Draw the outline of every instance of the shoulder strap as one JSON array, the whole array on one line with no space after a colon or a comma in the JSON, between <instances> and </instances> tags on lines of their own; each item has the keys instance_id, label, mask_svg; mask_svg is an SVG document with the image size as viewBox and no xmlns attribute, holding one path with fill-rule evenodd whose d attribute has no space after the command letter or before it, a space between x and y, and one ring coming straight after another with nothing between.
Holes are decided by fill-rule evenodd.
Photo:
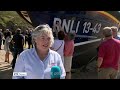
<instances>
[{"instance_id":1,"label":"shoulder strap","mask_svg":"<svg viewBox=\"0 0 120 90\"><path fill-rule=\"evenodd\" d=\"M63 40L62 43L59 48L54 51L58 51L61 47L63 43Z\"/></svg>"}]
</instances>

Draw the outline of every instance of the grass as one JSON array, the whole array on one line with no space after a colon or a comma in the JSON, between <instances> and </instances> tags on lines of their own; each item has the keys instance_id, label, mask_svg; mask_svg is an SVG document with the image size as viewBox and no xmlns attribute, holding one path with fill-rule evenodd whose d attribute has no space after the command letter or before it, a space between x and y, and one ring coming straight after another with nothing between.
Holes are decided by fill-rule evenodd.
<instances>
[{"instance_id":1,"label":"grass","mask_svg":"<svg viewBox=\"0 0 120 90\"><path fill-rule=\"evenodd\" d=\"M23 26L27 27L31 27L31 25L19 16L16 11L0 11L0 24L1 24L5 27L6 27L8 22L11 21L15 24L19 26L20 26L24 27Z\"/></svg>"}]
</instances>

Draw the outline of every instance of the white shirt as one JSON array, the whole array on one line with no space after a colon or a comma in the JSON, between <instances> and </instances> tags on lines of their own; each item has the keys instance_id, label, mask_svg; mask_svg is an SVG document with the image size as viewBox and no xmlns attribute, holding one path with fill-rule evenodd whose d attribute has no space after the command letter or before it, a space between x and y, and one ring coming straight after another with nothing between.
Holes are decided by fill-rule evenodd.
<instances>
[{"instance_id":1,"label":"white shirt","mask_svg":"<svg viewBox=\"0 0 120 90\"><path fill-rule=\"evenodd\" d=\"M10 51L9 46L11 40L12 39L8 36L5 40L4 50L7 52Z\"/></svg>"},{"instance_id":2,"label":"white shirt","mask_svg":"<svg viewBox=\"0 0 120 90\"><path fill-rule=\"evenodd\" d=\"M63 79L65 78L66 74L62 61L60 55L56 52L52 50L49 49L49 51L47 56L42 62L39 58L35 49L36 48L31 48L33 49L28 49L24 51L21 53L16 61L15 68L14 67L14 72L26 72L27 74L27 76L14 76L11 78L15 79L19 79L23 78L28 79L51 79L50 73L51 67L55 65L60 66L61 70L61 74L62 73L60 78Z\"/></svg>"},{"instance_id":3,"label":"white shirt","mask_svg":"<svg viewBox=\"0 0 120 90\"><path fill-rule=\"evenodd\" d=\"M54 42L53 46L51 47L57 52L58 52L62 59L64 65L64 40L55 39ZM60 48L59 49L59 47L60 47Z\"/></svg>"}]
</instances>

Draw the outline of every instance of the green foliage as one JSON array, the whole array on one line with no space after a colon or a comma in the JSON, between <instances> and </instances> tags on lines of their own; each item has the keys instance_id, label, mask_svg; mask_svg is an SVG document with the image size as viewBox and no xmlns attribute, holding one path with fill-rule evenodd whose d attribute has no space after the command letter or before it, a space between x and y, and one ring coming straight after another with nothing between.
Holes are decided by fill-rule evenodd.
<instances>
[{"instance_id":1,"label":"green foliage","mask_svg":"<svg viewBox=\"0 0 120 90\"><path fill-rule=\"evenodd\" d=\"M32 27L32 26L18 15L16 11L0 11L0 23L3 27L7 28L15 29L15 27L19 27L23 29L27 28L28 27ZM0 28L1 28L1 27L0 26ZM13 28L11 28L11 27L12 27Z\"/></svg>"}]
</instances>

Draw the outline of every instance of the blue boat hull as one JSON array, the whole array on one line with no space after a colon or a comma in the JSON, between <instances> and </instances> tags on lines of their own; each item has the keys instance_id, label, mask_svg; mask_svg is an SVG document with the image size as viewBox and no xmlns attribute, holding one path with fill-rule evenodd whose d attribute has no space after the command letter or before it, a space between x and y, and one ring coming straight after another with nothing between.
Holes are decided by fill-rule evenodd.
<instances>
[{"instance_id":1,"label":"blue boat hull","mask_svg":"<svg viewBox=\"0 0 120 90\"><path fill-rule=\"evenodd\" d=\"M75 41L75 49L73 57L72 68L78 68L84 66L82 65L86 65L92 61L97 59L97 47L99 46L102 36L101 30L106 26L119 26L119 20L117 19L119 14L113 11L113 12L95 11L26 11L27 14L30 19L31 20L26 19L24 15L22 13L18 12L22 17L35 27L40 24L46 23L53 27L56 23L58 21L65 32L69 33L74 31L76 34Z\"/></svg>"}]
</instances>

